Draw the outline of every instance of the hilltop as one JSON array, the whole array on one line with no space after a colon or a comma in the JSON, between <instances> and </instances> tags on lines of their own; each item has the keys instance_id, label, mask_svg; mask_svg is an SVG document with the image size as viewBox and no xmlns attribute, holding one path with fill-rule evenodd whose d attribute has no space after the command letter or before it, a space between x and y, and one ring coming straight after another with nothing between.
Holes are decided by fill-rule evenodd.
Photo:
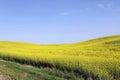
<instances>
[{"instance_id":1,"label":"hilltop","mask_svg":"<svg viewBox=\"0 0 120 80\"><path fill-rule=\"evenodd\" d=\"M7 60L16 62L24 64L31 65L37 67L47 67L50 69L56 69L60 71L67 71L67 75L70 71L71 74L69 75L75 75L71 77L69 77L73 80L86 80L90 78L92 79L101 80L107 80L120 79L120 39L120 35L114 35L116 36L111 36L94 39L82 42L80 42L69 44L57 44L45 45L33 44L22 42L14 42L4 41L0 41L0 58ZM69 79L68 77L64 77L60 76L59 78L61 77L65 79Z\"/></svg>"}]
</instances>

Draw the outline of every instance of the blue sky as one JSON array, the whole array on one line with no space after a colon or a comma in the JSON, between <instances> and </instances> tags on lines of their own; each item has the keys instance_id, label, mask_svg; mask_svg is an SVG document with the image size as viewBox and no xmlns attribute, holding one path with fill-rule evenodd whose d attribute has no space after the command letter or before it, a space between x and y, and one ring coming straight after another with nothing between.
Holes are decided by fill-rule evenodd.
<instances>
[{"instance_id":1,"label":"blue sky","mask_svg":"<svg viewBox=\"0 0 120 80\"><path fill-rule=\"evenodd\" d=\"M72 43L82 41L99 37L113 35L120 34L120 0L0 0L0 40L15 41L19 41L35 43L41 44L56 43Z\"/></svg>"}]
</instances>

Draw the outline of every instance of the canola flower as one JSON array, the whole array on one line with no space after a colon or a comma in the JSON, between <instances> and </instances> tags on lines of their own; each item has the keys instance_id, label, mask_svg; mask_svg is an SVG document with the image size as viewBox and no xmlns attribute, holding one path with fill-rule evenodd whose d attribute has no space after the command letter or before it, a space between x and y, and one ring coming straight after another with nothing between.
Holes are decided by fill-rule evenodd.
<instances>
[{"instance_id":1,"label":"canola flower","mask_svg":"<svg viewBox=\"0 0 120 80\"><path fill-rule=\"evenodd\" d=\"M81 77L90 77L96 78L96 77L102 80L106 79L104 80L120 79L120 36L118 35L116 36L112 36L96 39L78 43L70 44L63 44L53 45L55 44L49 45L39 45L26 43L20 42L14 42L0 41L0 58L2 58L8 60L19 62L21 63L33 65L39 67L41 66L46 67L51 67L59 69L64 70L72 71L81 75L83 76Z\"/></svg>"}]
</instances>

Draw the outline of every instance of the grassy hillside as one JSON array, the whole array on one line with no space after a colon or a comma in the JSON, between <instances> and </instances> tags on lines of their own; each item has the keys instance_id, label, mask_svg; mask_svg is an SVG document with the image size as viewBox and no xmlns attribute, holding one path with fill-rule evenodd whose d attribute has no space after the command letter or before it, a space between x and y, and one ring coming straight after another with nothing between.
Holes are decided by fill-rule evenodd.
<instances>
[{"instance_id":1,"label":"grassy hillside","mask_svg":"<svg viewBox=\"0 0 120 80\"><path fill-rule=\"evenodd\" d=\"M61 76L56 76L54 73L53 75L51 70L49 73L47 71L45 72L46 71L40 68L36 68L29 65L23 65L13 62L7 61L3 61L5 60L0 59L0 80L67 80L61 77L63 76L59 77ZM52 70L55 71L59 71L57 70Z\"/></svg>"},{"instance_id":2,"label":"grassy hillside","mask_svg":"<svg viewBox=\"0 0 120 80\"><path fill-rule=\"evenodd\" d=\"M60 70L72 72L77 76L79 76L85 79L90 78L100 80L107 80L120 79L120 35L115 35L117 36L112 36L106 37L90 40L83 42L76 43L72 44L48 45L38 45L20 42L13 42L1 41L0 44L0 57L4 59L14 61L25 64L28 64L39 67L46 67L55 68Z\"/></svg>"}]
</instances>

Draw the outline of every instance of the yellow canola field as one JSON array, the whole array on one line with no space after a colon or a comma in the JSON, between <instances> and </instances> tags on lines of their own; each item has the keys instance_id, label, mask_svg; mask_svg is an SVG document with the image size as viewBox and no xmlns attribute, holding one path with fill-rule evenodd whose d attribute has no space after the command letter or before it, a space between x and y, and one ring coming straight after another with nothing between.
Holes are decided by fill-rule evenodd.
<instances>
[{"instance_id":1,"label":"yellow canola field","mask_svg":"<svg viewBox=\"0 0 120 80\"><path fill-rule=\"evenodd\" d=\"M90 40L83 42L76 43L72 44L61 44L43 45L30 44L28 43L18 42L0 41L0 57L4 59L5 59L22 63L26 64L30 64L38 67L42 66L47 67L51 67L64 70L73 71L73 72L81 74L83 76L91 76L98 77L101 79L105 78L106 79L120 78L120 36L118 35L116 36L112 36L101 38Z\"/></svg>"}]
</instances>

